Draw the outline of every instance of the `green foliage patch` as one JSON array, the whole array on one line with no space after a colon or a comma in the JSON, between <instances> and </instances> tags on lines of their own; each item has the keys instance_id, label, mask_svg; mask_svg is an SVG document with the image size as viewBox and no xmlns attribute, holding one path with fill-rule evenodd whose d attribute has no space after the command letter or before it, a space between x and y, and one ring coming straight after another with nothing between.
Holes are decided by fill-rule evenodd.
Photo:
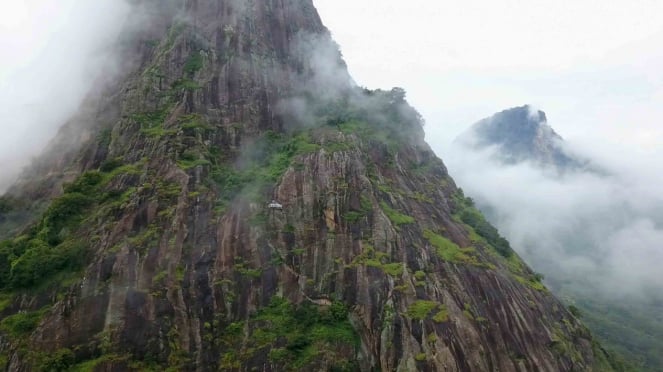
<instances>
[{"instance_id":1,"label":"green foliage patch","mask_svg":"<svg viewBox=\"0 0 663 372\"><path fill-rule=\"evenodd\" d=\"M610 364L627 365L623 370L634 371L658 371L663 365L663 335L663 320L660 316L660 303L653 302L647 306L629 301L623 303L606 305L606 302L599 299L586 296L582 298L576 295L576 305L582 311L583 323L587 324L595 335L608 350L616 352L627 361L618 360L619 358L601 349L600 345L596 345L601 355L605 354L608 359L612 359Z\"/></svg>"},{"instance_id":2,"label":"green foliage patch","mask_svg":"<svg viewBox=\"0 0 663 372\"><path fill-rule=\"evenodd\" d=\"M267 350L271 361L287 366L289 370L305 368L315 362L316 358L322 354L328 355L341 347L354 346L355 350L359 344L359 339L348 319L348 309L343 303L335 302L329 307L322 308L309 303L303 303L297 306L280 297L274 297L269 306L262 309L248 321L250 325L249 342L252 348ZM351 361L339 356L338 363L344 364Z\"/></svg>"},{"instance_id":3,"label":"green foliage patch","mask_svg":"<svg viewBox=\"0 0 663 372\"><path fill-rule=\"evenodd\" d=\"M582 318L582 313L580 309L576 306L574 305L570 305L568 308L570 313L574 316L579 319Z\"/></svg>"},{"instance_id":4,"label":"green foliage patch","mask_svg":"<svg viewBox=\"0 0 663 372\"><path fill-rule=\"evenodd\" d=\"M192 75L199 71L203 66L203 57L199 52L195 52L190 55L185 64L184 68L184 72L190 75Z\"/></svg>"},{"instance_id":5,"label":"green foliage patch","mask_svg":"<svg viewBox=\"0 0 663 372\"><path fill-rule=\"evenodd\" d=\"M190 115L185 115L179 118L178 121L179 127L184 130L198 130L207 131L214 129L204 121L204 118L197 114L188 114Z\"/></svg>"},{"instance_id":6,"label":"green foliage patch","mask_svg":"<svg viewBox=\"0 0 663 372\"><path fill-rule=\"evenodd\" d=\"M582 356L575 345L573 341L559 328L555 328L553 331L553 339L549 345L549 347L552 351L560 356L568 358L575 362L578 362L582 360Z\"/></svg>"},{"instance_id":7,"label":"green foliage patch","mask_svg":"<svg viewBox=\"0 0 663 372\"><path fill-rule=\"evenodd\" d=\"M361 212L353 211L349 211L343 215L343 219L351 223L355 223L365 216L365 214Z\"/></svg>"},{"instance_id":8,"label":"green foliage patch","mask_svg":"<svg viewBox=\"0 0 663 372\"><path fill-rule=\"evenodd\" d=\"M233 268L241 275L254 279L259 279L262 275L262 269L258 268L254 268L250 267L248 263L244 261L243 257L235 257Z\"/></svg>"},{"instance_id":9,"label":"green foliage patch","mask_svg":"<svg viewBox=\"0 0 663 372\"><path fill-rule=\"evenodd\" d=\"M431 312L439 306L439 303L434 301L418 300L412 304L408 307L406 315L411 319L416 320L422 320L426 319Z\"/></svg>"},{"instance_id":10,"label":"green foliage patch","mask_svg":"<svg viewBox=\"0 0 663 372\"><path fill-rule=\"evenodd\" d=\"M449 314L446 305L441 305L438 312L433 316L433 320L437 323L441 323L449 321Z\"/></svg>"},{"instance_id":11,"label":"green foliage patch","mask_svg":"<svg viewBox=\"0 0 663 372\"><path fill-rule=\"evenodd\" d=\"M107 128L107 129L102 130L98 135L96 139L98 144L100 148L107 148L110 144L112 140L112 129Z\"/></svg>"},{"instance_id":12,"label":"green foliage patch","mask_svg":"<svg viewBox=\"0 0 663 372\"><path fill-rule=\"evenodd\" d=\"M508 241L499 234L498 230L489 223L480 211L475 208L472 198L465 198L460 190L454 196L455 208L454 213L460 220L471 228L471 232L475 233L502 256L506 258L511 257L514 253Z\"/></svg>"},{"instance_id":13,"label":"green foliage patch","mask_svg":"<svg viewBox=\"0 0 663 372\"><path fill-rule=\"evenodd\" d=\"M124 194L104 190L105 186L117 175L136 171L135 166L121 166L119 160L113 160L113 164L105 163L101 167L107 172L91 171L84 173L72 182L63 186L63 194L51 202L38 223L16 239L0 242L0 289L24 289L37 286L62 273L74 273L80 270L87 260L87 243L78 238L75 233L81 226L87 213L96 205L111 204Z\"/></svg>"},{"instance_id":14,"label":"green foliage patch","mask_svg":"<svg viewBox=\"0 0 663 372\"><path fill-rule=\"evenodd\" d=\"M413 224L415 221L413 217L403 214L394 209L389 206L386 202L382 201L380 205L382 209L393 224L397 226L405 224Z\"/></svg>"},{"instance_id":15,"label":"green foliage patch","mask_svg":"<svg viewBox=\"0 0 663 372\"><path fill-rule=\"evenodd\" d=\"M378 268L387 274L394 277L398 277L402 275L405 269L405 264L398 262L389 262L389 256L385 253L376 251L374 247L369 244L364 244L364 251L359 255L355 257L347 267L352 268L356 267L358 265L364 265L368 267Z\"/></svg>"},{"instance_id":16,"label":"green foliage patch","mask_svg":"<svg viewBox=\"0 0 663 372\"><path fill-rule=\"evenodd\" d=\"M9 197L3 196L1 197L0 198L0 214L8 213L14 209L14 202Z\"/></svg>"},{"instance_id":17,"label":"green foliage patch","mask_svg":"<svg viewBox=\"0 0 663 372\"><path fill-rule=\"evenodd\" d=\"M529 279L518 275L513 274L514 277L518 282L538 291L545 292L547 292L547 288L545 286L541 281L541 279L535 276Z\"/></svg>"},{"instance_id":18,"label":"green foliage patch","mask_svg":"<svg viewBox=\"0 0 663 372\"><path fill-rule=\"evenodd\" d=\"M303 132L292 136L288 136L268 131L254 146L255 148L247 151L250 155L243 162L242 166L232 166L222 163L212 163L211 176L217 186L221 204L223 205L242 193L256 199L262 194L262 190L267 186L273 184L279 180L292 164L295 157L314 152L320 149L319 145L312 143L308 133Z\"/></svg>"},{"instance_id":19,"label":"green foliage patch","mask_svg":"<svg viewBox=\"0 0 663 372\"><path fill-rule=\"evenodd\" d=\"M24 251L21 255L12 260L11 253L4 250L0 252L0 258L3 262L3 266L7 266L8 261L11 261L11 267L9 271L3 273L4 284L11 288L26 288L34 286L51 277L63 271L74 271L79 269L84 262L86 246L76 241L67 241L55 247L50 246L37 239L29 241L24 247L19 246L18 251Z\"/></svg>"},{"instance_id":20,"label":"green foliage patch","mask_svg":"<svg viewBox=\"0 0 663 372\"><path fill-rule=\"evenodd\" d=\"M76 357L73 351L67 348L63 348L56 351L45 357L43 361L42 360L38 369L40 371L46 372L61 371L70 371L74 365L76 361Z\"/></svg>"},{"instance_id":21,"label":"green foliage patch","mask_svg":"<svg viewBox=\"0 0 663 372\"><path fill-rule=\"evenodd\" d=\"M159 110L135 114L131 116L132 120L139 125L141 133L142 133L150 137L161 137L167 135L171 135L177 132L173 129L165 129L163 126L170 111L170 107Z\"/></svg>"},{"instance_id":22,"label":"green foliage patch","mask_svg":"<svg viewBox=\"0 0 663 372\"><path fill-rule=\"evenodd\" d=\"M180 156L177 162L178 166L183 169L186 170L194 168L198 166L203 166L211 164L211 162L193 151L184 151Z\"/></svg>"},{"instance_id":23,"label":"green foliage patch","mask_svg":"<svg viewBox=\"0 0 663 372\"><path fill-rule=\"evenodd\" d=\"M343 97L333 101L318 101L312 97L308 103L309 107L314 107L314 113L319 125L334 126L344 133L355 135L366 141L384 144L392 151L397 150L402 140L416 135L423 125L423 119L419 113L406 103L404 90L400 88L395 88L389 91L379 90L365 90L360 96L350 97Z\"/></svg>"},{"instance_id":24,"label":"green foliage patch","mask_svg":"<svg viewBox=\"0 0 663 372\"><path fill-rule=\"evenodd\" d=\"M470 264L473 265L482 266L473 255L475 252L473 248L461 248L455 243L443 236L435 233L430 230L424 230L424 236L436 250L437 255L444 260L449 262L456 263Z\"/></svg>"},{"instance_id":25,"label":"green foliage patch","mask_svg":"<svg viewBox=\"0 0 663 372\"><path fill-rule=\"evenodd\" d=\"M374 259L368 259L364 261L366 266L378 268L380 269L389 275L395 277L401 276L404 271L404 263L389 263L383 264L380 260Z\"/></svg>"},{"instance_id":26,"label":"green foliage patch","mask_svg":"<svg viewBox=\"0 0 663 372\"><path fill-rule=\"evenodd\" d=\"M15 338L23 337L29 334L36 329L44 315L48 311L48 307L39 311L31 312L19 313L5 317L0 323L0 329L4 332Z\"/></svg>"}]
</instances>

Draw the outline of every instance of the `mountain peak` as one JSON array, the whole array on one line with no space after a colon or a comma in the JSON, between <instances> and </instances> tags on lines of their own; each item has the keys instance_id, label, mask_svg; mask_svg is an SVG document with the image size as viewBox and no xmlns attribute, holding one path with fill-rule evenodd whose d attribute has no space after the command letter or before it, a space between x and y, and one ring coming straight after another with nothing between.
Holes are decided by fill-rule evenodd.
<instances>
[{"instance_id":1,"label":"mountain peak","mask_svg":"<svg viewBox=\"0 0 663 372\"><path fill-rule=\"evenodd\" d=\"M455 371L584 370L607 363L583 325L545 288L540 277L525 264L454 183L443 163L424 142L420 115L406 103L404 90L366 91L353 85L338 51L309 0L169 0L146 0L156 15L149 33L131 37L130 54L136 61L104 98L90 103L61 132L55 146L43 155L10 198L0 197L0 220L8 221L7 240L0 242L0 338L0 353L9 371L55 370L138 371L150 370L207 371L334 371ZM65 139L80 139L76 147L60 145ZM28 220L28 228L15 230L12 225Z\"/></svg>"},{"instance_id":2,"label":"mountain peak","mask_svg":"<svg viewBox=\"0 0 663 372\"><path fill-rule=\"evenodd\" d=\"M547 124L547 117L545 112L538 109L531 105L524 105L526 106L517 107L510 110L504 110L507 111L521 111L526 109L528 113L530 121L537 122L540 124Z\"/></svg>"},{"instance_id":3,"label":"mountain peak","mask_svg":"<svg viewBox=\"0 0 663 372\"><path fill-rule=\"evenodd\" d=\"M548 123L547 116L543 111L537 109L530 105L526 105L505 110L478 122L456 140L459 144L477 149L496 148L496 156L503 163L512 164L530 161L546 166L554 166L559 169L566 168L577 162L564 151L562 137L558 135Z\"/></svg>"}]
</instances>

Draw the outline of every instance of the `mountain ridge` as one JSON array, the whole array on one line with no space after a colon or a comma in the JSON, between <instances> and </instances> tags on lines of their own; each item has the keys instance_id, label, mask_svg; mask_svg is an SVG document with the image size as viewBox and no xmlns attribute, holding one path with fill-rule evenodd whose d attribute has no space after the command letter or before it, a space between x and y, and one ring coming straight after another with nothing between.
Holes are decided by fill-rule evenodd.
<instances>
[{"instance_id":1,"label":"mountain ridge","mask_svg":"<svg viewBox=\"0 0 663 372\"><path fill-rule=\"evenodd\" d=\"M496 158L501 162L507 164L514 164L524 162L532 162L540 166L549 166L561 170L580 169L583 162L568 153L563 145L564 140L548 123L546 113L529 105L525 105L504 110L480 121L475 124L455 140L455 144L478 150L494 148Z\"/></svg>"},{"instance_id":2,"label":"mountain ridge","mask_svg":"<svg viewBox=\"0 0 663 372\"><path fill-rule=\"evenodd\" d=\"M505 230L517 249L535 269L545 274L549 288L567 303L576 306L582 312L584 321L606 346L620 353L635 370L650 371L662 369L659 354L662 325L657 311L660 306L660 283L655 279L636 281L615 291L616 285L631 275L628 267L643 266L643 273L649 270L642 262L652 258L638 254L644 247L626 245L617 249L614 242L640 221L649 221L653 226L660 218L658 200L649 200L650 209L639 209L630 196L625 198L615 195L619 193L631 194L623 189L631 180L608 163L601 164L590 158L581 161L577 156L570 161L556 162L555 151L567 150L581 153L583 149L571 148L549 127L544 113L526 105L500 112L475 124L455 142L454 170L460 183L476 201L479 208L491 222ZM508 181L501 184L500 193L495 193L487 185L501 174L508 174ZM614 260L613 255L626 249L630 259ZM595 200L589 196L605 192L609 199ZM575 266L582 260L587 264ZM627 234L636 238L639 234Z\"/></svg>"},{"instance_id":3,"label":"mountain ridge","mask_svg":"<svg viewBox=\"0 0 663 372\"><path fill-rule=\"evenodd\" d=\"M12 189L2 215L10 217L20 203L35 203L30 225L0 244L0 287L2 291L0 354L8 370L250 370L386 370L541 371L612 370L611 361L582 324L543 285L539 276L526 266L455 185L446 168L424 141L421 117L406 103L404 90L361 90L352 84L339 53L309 0L235 1L188 0L156 7L156 20L133 41L136 64L117 85L89 106L59 134L51 149ZM62 144L72 133L81 145L73 149ZM267 207L270 200L277 201L283 209Z\"/></svg>"}]
</instances>

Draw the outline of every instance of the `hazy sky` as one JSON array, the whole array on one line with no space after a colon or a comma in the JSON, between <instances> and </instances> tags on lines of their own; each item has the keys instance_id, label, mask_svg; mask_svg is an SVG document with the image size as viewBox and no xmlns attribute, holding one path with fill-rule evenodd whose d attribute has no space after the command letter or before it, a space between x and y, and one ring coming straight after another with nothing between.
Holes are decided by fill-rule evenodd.
<instances>
[{"instance_id":1,"label":"hazy sky","mask_svg":"<svg viewBox=\"0 0 663 372\"><path fill-rule=\"evenodd\" d=\"M551 125L565 137L577 141L599 138L601 142L625 145L639 151L660 147L663 130L660 120L663 116L663 24L663 2L658 0L416 0L405 2L401 0L314 0L324 21L339 44L357 83L372 88L398 86L406 88L410 100L427 120L428 141L443 156L448 144L460 131L476 121L502 109L529 103L547 112Z\"/></svg>"},{"instance_id":2,"label":"hazy sky","mask_svg":"<svg viewBox=\"0 0 663 372\"><path fill-rule=\"evenodd\" d=\"M86 93L100 74L107 74L110 47L117 38L128 8L122 0L19 0L21 1L2 1L0 16L0 193L14 178L18 170L33 156L37 155L58 128L77 108Z\"/></svg>"},{"instance_id":3,"label":"hazy sky","mask_svg":"<svg viewBox=\"0 0 663 372\"><path fill-rule=\"evenodd\" d=\"M488 200L515 216L500 226L514 242L525 244L534 228L520 220L537 221L536 215L547 214L548 220L536 236L550 235L553 243L571 219L609 214L625 205L643 218L615 227L614 234L596 245L610 247L617 267L625 260L618 253L629 252L636 283L653 283L658 276L658 261L650 259L662 255L658 245L663 236L659 210L650 211L651 206L662 205L663 163L659 161L663 155L663 34L663 0L412 0L313 0L340 47L357 83L372 88L404 87L412 104L425 116L428 141L443 158L463 187ZM0 18L0 192L13 181L18 169L39 152L56 130L76 109L98 75L107 73L109 52L129 12L125 1L115 0L25 0L3 2ZM577 149L595 156L619 176L609 183L586 176L560 181L547 179L528 168L480 170L484 178L472 178L486 162L455 161L449 143L471 124L498 111L529 103L547 112L550 124ZM644 241L626 242L635 230ZM637 256L626 247L641 246Z\"/></svg>"},{"instance_id":4,"label":"hazy sky","mask_svg":"<svg viewBox=\"0 0 663 372\"><path fill-rule=\"evenodd\" d=\"M370 88L400 86L407 89L410 100L427 120L428 140L440 155L445 156L449 143L460 131L474 122L504 108L531 103L547 112L551 125L566 138L579 143L591 142L604 147L604 153L616 148L653 155L660 153L663 128L659 121L663 114L663 25L663 2L659 0L467 0L460 1L418 0L313 0L326 24L339 44L357 82ZM0 167L0 190L8 178L6 170L38 152L62 121L73 112L91 83L91 76L99 72L99 57L116 34L126 14L126 7L121 0L22 0L3 2L0 18Z\"/></svg>"},{"instance_id":5,"label":"hazy sky","mask_svg":"<svg viewBox=\"0 0 663 372\"><path fill-rule=\"evenodd\" d=\"M313 0L340 47L357 83L372 88L405 87L410 102L426 117L427 140L448 165L452 175L468 194L496 209L498 227L535 268L558 280L565 277L593 278L591 282L615 297L642 294L649 288L663 288L659 265L663 257L663 192L663 120L663 0L429 0ZM615 175L607 180L591 174L576 174L559 180L527 165L504 168L490 162L488 154L465 154L450 146L454 138L473 123L496 112L528 103L546 112L550 123L576 150L590 156ZM586 280L585 290L596 288Z\"/></svg>"}]
</instances>

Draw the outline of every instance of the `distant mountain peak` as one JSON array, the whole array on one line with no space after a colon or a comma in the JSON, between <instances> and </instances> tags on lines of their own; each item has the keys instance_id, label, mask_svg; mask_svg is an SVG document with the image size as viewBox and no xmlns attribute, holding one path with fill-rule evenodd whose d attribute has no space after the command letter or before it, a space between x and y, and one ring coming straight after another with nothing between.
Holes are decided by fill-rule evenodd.
<instances>
[{"instance_id":1,"label":"distant mountain peak","mask_svg":"<svg viewBox=\"0 0 663 372\"><path fill-rule=\"evenodd\" d=\"M478 122L458 138L456 142L460 144L477 150L492 147L496 147L496 155L502 163L513 164L529 161L546 166L554 166L560 169L578 166L579 162L566 153L563 147L563 140L548 123L547 116L543 111L537 109L530 105L526 105L505 110Z\"/></svg>"},{"instance_id":2,"label":"distant mountain peak","mask_svg":"<svg viewBox=\"0 0 663 372\"><path fill-rule=\"evenodd\" d=\"M545 112L531 105L527 105L523 106L505 110L502 112L513 111L522 111L526 110L530 121L534 122L538 122L539 124L543 124L547 125L547 117Z\"/></svg>"},{"instance_id":3,"label":"distant mountain peak","mask_svg":"<svg viewBox=\"0 0 663 372\"><path fill-rule=\"evenodd\" d=\"M0 198L0 267L0 355L5 371L65 370L294 371L415 371L546 371L611 370L605 356L577 318L546 289L539 276L525 264L454 183L445 166L424 141L421 116L406 103L404 90L372 91L353 86L339 52L310 0L144 0L150 14L146 32L128 35L129 63L115 84L83 108L60 132L53 145L12 189L10 196Z\"/></svg>"}]
</instances>

